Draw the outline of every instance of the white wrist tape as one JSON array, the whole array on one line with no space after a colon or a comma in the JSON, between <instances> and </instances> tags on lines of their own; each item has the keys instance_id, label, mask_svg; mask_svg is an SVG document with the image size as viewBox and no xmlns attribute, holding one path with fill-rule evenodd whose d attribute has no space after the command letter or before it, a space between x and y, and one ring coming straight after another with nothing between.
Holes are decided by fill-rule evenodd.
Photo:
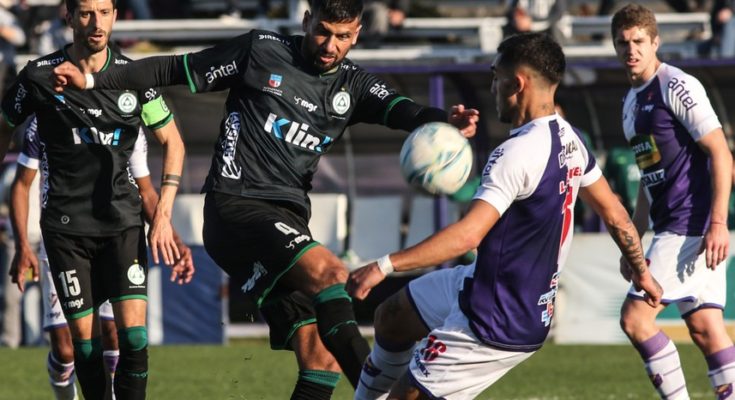
<instances>
[{"instance_id":1,"label":"white wrist tape","mask_svg":"<svg viewBox=\"0 0 735 400\"><path fill-rule=\"evenodd\" d=\"M377 263L381 272L385 275L392 273L395 269L390 259L389 255L385 255L377 260Z\"/></svg>"},{"instance_id":2,"label":"white wrist tape","mask_svg":"<svg viewBox=\"0 0 735 400\"><path fill-rule=\"evenodd\" d=\"M95 84L93 75L89 73L88 73L86 74L85 75L86 82L85 85L85 89L91 89L94 87L94 83Z\"/></svg>"}]
</instances>

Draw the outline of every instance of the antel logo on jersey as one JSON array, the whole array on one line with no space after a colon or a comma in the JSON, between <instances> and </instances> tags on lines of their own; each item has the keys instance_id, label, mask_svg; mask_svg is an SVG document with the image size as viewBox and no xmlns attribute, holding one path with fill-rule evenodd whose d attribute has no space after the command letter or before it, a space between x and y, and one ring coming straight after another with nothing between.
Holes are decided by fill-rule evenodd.
<instances>
[{"instance_id":1,"label":"antel logo on jersey","mask_svg":"<svg viewBox=\"0 0 735 400\"><path fill-rule=\"evenodd\" d=\"M239 71L235 60L231 61L233 62L227 64L218 66L219 67L211 66L210 71L205 74L206 79L209 84L213 82L218 79L237 74Z\"/></svg>"},{"instance_id":2,"label":"antel logo on jersey","mask_svg":"<svg viewBox=\"0 0 735 400\"><path fill-rule=\"evenodd\" d=\"M385 84L377 83L375 83L371 88L369 92L381 100L384 100L390 93L391 92L387 89Z\"/></svg>"},{"instance_id":3,"label":"antel logo on jersey","mask_svg":"<svg viewBox=\"0 0 735 400\"><path fill-rule=\"evenodd\" d=\"M282 81L282 75L272 74L271 73L268 83L270 87L277 88L281 85Z\"/></svg>"},{"instance_id":4,"label":"antel logo on jersey","mask_svg":"<svg viewBox=\"0 0 735 400\"><path fill-rule=\"evenodd\" d=\"M699 103L694 103L694 99L690 95L685 85L687 83L683 80L679 80L678 78L674 77L668 83L668 87L670 92L681 101L682 105L689 111Z\"/></svg>"},{"instance_id":5,"label":"antel logo on jersey","mask_svg":"<svg viewBox=\"0 0 735 400\"><path fill-rule=\"evenodd\" d=\"M125 113L130 113L134 111L137 106L137 96L127 92L120 95L117 101L118 108Z\"/></svg>"},{"instance_id":6,"label":"antel logo on jersey","mask_svg":"<svg viewBox=\"0 0 735 400\"><path fill-rule=\"evenodd\" d=\"M18 86L14 100L15 101L14 108L16 112L21 113L22 113L22 101L24 100L28 93L27 89L26 89L22 83L21 82Z\"/></svg>"},{"instance_id":7,"label":"antel logo on jersey","mask_svg":"<svg viewBox=\"0 0 735 400\"><path fill-rule=\"evenodd\" d=\"M318 153L322 153L327 146L331 143L333 139L326 135L322 141L319 137L306 133L310 125L294 122L284 118L279 119L275 114L270 113L265 123L264 130L269 133L273 133L276 138L284 141L293 145L299 146ZM290 124L289 128L285 135L283 134L282 127Z\"/></svg>"},{"instance_id":8,"label":"antel logo on jersey","mask_svg":"<svg viewBox=\"0 0 735 400\"><path fill-rule=\"evenodd\" d=\"M130 282L134 285L141 286L145 281L145 270L141 265L136 262L129 267L127 273L127 277Z\"/></svg>"},{"instance_id":9,"label":"antel logo on jersey","mask_svg":"<svg viewBox=\"0 0 735 400\"><path fill-rule=\"evenodd\" d=\"M345 91L341 91L335 95L332 100L332 108L336 113L341 115L346 113L349 109L351 105L351 98L349 94Z\"/></svg>"},{"instance_id":10,"label":"antel logo on jersey","mask_svg":"<svg viewBox=\"0 0 735 400\"><path fill-rule=\"evenodd\" d=\"M504 154L504 149L502 148L496 148L491 154L489 157L488 161L483 172L483 176L485 176L489 175L491 169Z\"/></svg>"}]
</instances>

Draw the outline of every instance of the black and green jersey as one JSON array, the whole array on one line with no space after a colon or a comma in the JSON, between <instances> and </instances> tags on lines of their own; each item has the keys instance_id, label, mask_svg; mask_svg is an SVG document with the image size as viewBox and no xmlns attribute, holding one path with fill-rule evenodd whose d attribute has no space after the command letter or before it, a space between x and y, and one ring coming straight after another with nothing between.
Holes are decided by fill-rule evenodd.
<instances>
[{"instance_id":1,"label":"black and green jersey","mask_svg":"<svg viewBox=\"0 0 735 400\"><path fill-rule=\"evenodd\" d=\"M212 163L203 191L214 191L248 197L293 202L308 210L307 192L311 189L311 181L319 159L343 133L348 126L360 122L384 124L391 108L406 98L398 95L381 80L346 59L330 73L319 74L311 68L301 55L301 36L281 36L271 32L255 30L198 53L186 55L184 61L189 88L194 92L230 89L226 104L226 111Z\"/></svg>"},{"instance_id":2,"label":"black and green jersey","mask_svg":"<svg viewBox=\"0 0 735 400\"><path fill-rule=\"evenodd\" d=\"M155 130L169 123L172 117L159 91L153 88L141 91L119 90L82 91L68 90L62 93L54 92L51 79L53 67L70 58L64 49L28 63L2 100L2 113L7 122L15 127L35 112L38 123L38 134L46 153L40 169L46 177L42 193L42 211L41 224L43 229L63 233L90 236L111 236L132 226L142 226L140 199L137 188L128 170L128 161L132 153L141 123ZM108 48L105 69L114 69L128 63L129 59Z\"/></svg>"}]
</instances>

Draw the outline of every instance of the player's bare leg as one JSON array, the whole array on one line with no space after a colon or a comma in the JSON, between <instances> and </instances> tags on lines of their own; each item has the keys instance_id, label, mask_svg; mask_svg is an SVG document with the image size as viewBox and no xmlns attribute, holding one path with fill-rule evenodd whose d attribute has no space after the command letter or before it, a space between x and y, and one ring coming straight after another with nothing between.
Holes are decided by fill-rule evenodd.
<instances>
[{"instance_id":1,"label":"player's bare leg","mask_svg":"<svg viewBox=\"0 0 735 400\"><path fill-rule=\"evenodd\" d=\"M369 357L366 361L360 376L360 383L356 390L355 400L385 399L394 383L406 372L415 343L430 333L408 299L407 289L405 288L391 296L379 305L375 312L374 324L375 328L375 342Z\"/></svg>"},{"instance_id":2,"label":"player's bare leg","mask_svg":"<svg viewBox=\"0 0 735 400\"><path fill-rule=\"evenodd\" d=\"M622 306L621 315L621 327L640 354L645 364L646 370L655 388L662 399L689 399L686 384L677 349L674 344L658 327L655 323L656 316L664 309L664 305L653 308L641 300L627 298Z\"/></svg>"},{"instance_id":3,"label":"player's bare leg","mask_svg":"<svg viewBox=\"0 0 735 400\"><path fill-rule=\"evenodd\" d=\"M708 365L708 375L718 400L729 399L734 399L733 386L735 379L735 348L725 328L722 310L715 308L706 308L697 310L685 318L690 335L695 343L700 349L704 355Z\"/></svg>"},{"instance_id":4,"label":"player's bare leg","mask_svg":"<svg viewBox=\"0 0 735 400\"><path fill-rule=\"evenodd\" d=\"M101 340L98 336L93 338L93 327L95 323L92 312L80 318L72 319L67 316L67 321L71 333L74 351L74 359L76 372L84 397L88 399L103 399L106 385L102 354Z\"/></svg>"},{"instance_id":5,"label":"player's bare leg","mask_svg":"<svg viewBox=\"0 0 735 400\"><path fill-rule=\"evenodd\" d=\"M337 361L322 342L316 324L310 324L301 327L295 332L291 340L291 346L294 350L299 368L299 377L291 397L292 400L326 400L330 399L341 375L341 370Z\"/></svg>"},{"instance_id":6,"label":"player's bare leg","mask_svg":"<svg viewBox=\"0 0 735 400\"><path fill-rule=\"evenodd\" d=\"M362 365L370 351L367 341L360 335L352 306L351 299L344 288L348 273L343 263L325 247L318 245L306 251L297 262L295 267L290 269L284 276L282 282L289 287L300 290L314 299L318 331L324 345L334 356L352 385L356 387L358 383Z\"/></svg>"},{"instance_id":7,"label":"player's bare leg","mask_svg":"<svg viewBox=\"0 0 735 400\"><path fill-rule=\"evenodd\" d=\"M148 343L146 325L146 301L141 299L130 299L113 303L113 310L118 331L118 336L120 355L114 382L114 393L119 400L136 399L144 399L146 390L148 367Z\"/></svg>"},{"instance_id":8,"label":"player's bare leg","mask_svg":"<svg viewBox=\"0 0 735 400\"><path fill-rule=\"evenodd\" d=\"M57 400L72 400L77 397L77 393L75 383L76 377L74 373L74 351L70 329L66 326L49 329L49 335L51 347L47 361L47 368L52 389Z\"/></svg>"}]
</instances>

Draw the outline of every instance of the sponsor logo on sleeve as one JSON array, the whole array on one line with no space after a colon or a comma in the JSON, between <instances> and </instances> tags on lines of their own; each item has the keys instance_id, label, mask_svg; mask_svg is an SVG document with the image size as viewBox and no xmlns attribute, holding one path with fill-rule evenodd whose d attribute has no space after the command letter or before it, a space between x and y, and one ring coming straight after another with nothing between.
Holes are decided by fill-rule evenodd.
<instances>
[{"instance_id":1,"label":"sponsor logo on sleeve","mask_svg":"<svg viewBox=\"0 0 735 400\"><path fill-rule=\"evenodd\" d=\"M483 172L483 176L488 176L492 168L504 154L504 148L499 147L494 150L489 157Z\"/></svg>"},{"instance_id":2,"label":"sponsor logo on sleeve","mask_svg":"<svg viewBox=\"0 0 735 400\"><path fill-rule=\"evenodd\" d=\"M49 66L60 64L65 59L62 57L53 58L53 59L37 61L36 66L36 67Z\"/></svg>"},{"instance_id":3,"label":"sponsor logo on sleeve","mask_svg":"<svg viewBox=\"0 0 735 400\"><path fill-rule=\"evenodd\" d=\"M391 92L391 91L387 89L386 85L382 83L376 83L370 88L369 92L376 97L381 100L383 100L392 93Z\"/></svg>"},{"instance_id":4,"label":"sponsor logo on sleeve","mask_svg":"<svg viewBox=\"0 0 735 400\"><path fill-rule=\"evenodd\" d=\"M689 111L698 104L691 96L689 91L686 86L686 80L673 77L668 83L668 89L681 103L685 107L687 111Z\"/></svg>"},{"instance_id":5,"label":"sponsor logo on sleeve","mask_svg":"<svg viewBox=\"0 0 735 400\"><path fill-rule=\"evenodd\" d=\"M211 66L209 72L205 73L205 77L208 84L212 84L215 80L234 75L240 72L239 71L235 60L227 64L216 66Z\"/></svg>"},{"instance_id":6,"label":"sponsor logo on sleeve","mask_svg":"<svg viewBox=\"0 0 735 400\"><path fill-rule=\"evenodd\" d=\"M15 96L14 101L15 101L14 108L17 113L22 113L22 101L24 100L28 93L27 89L26 89L22 83L21 82L18 86Z\"/></svg>"}]
</instances>

